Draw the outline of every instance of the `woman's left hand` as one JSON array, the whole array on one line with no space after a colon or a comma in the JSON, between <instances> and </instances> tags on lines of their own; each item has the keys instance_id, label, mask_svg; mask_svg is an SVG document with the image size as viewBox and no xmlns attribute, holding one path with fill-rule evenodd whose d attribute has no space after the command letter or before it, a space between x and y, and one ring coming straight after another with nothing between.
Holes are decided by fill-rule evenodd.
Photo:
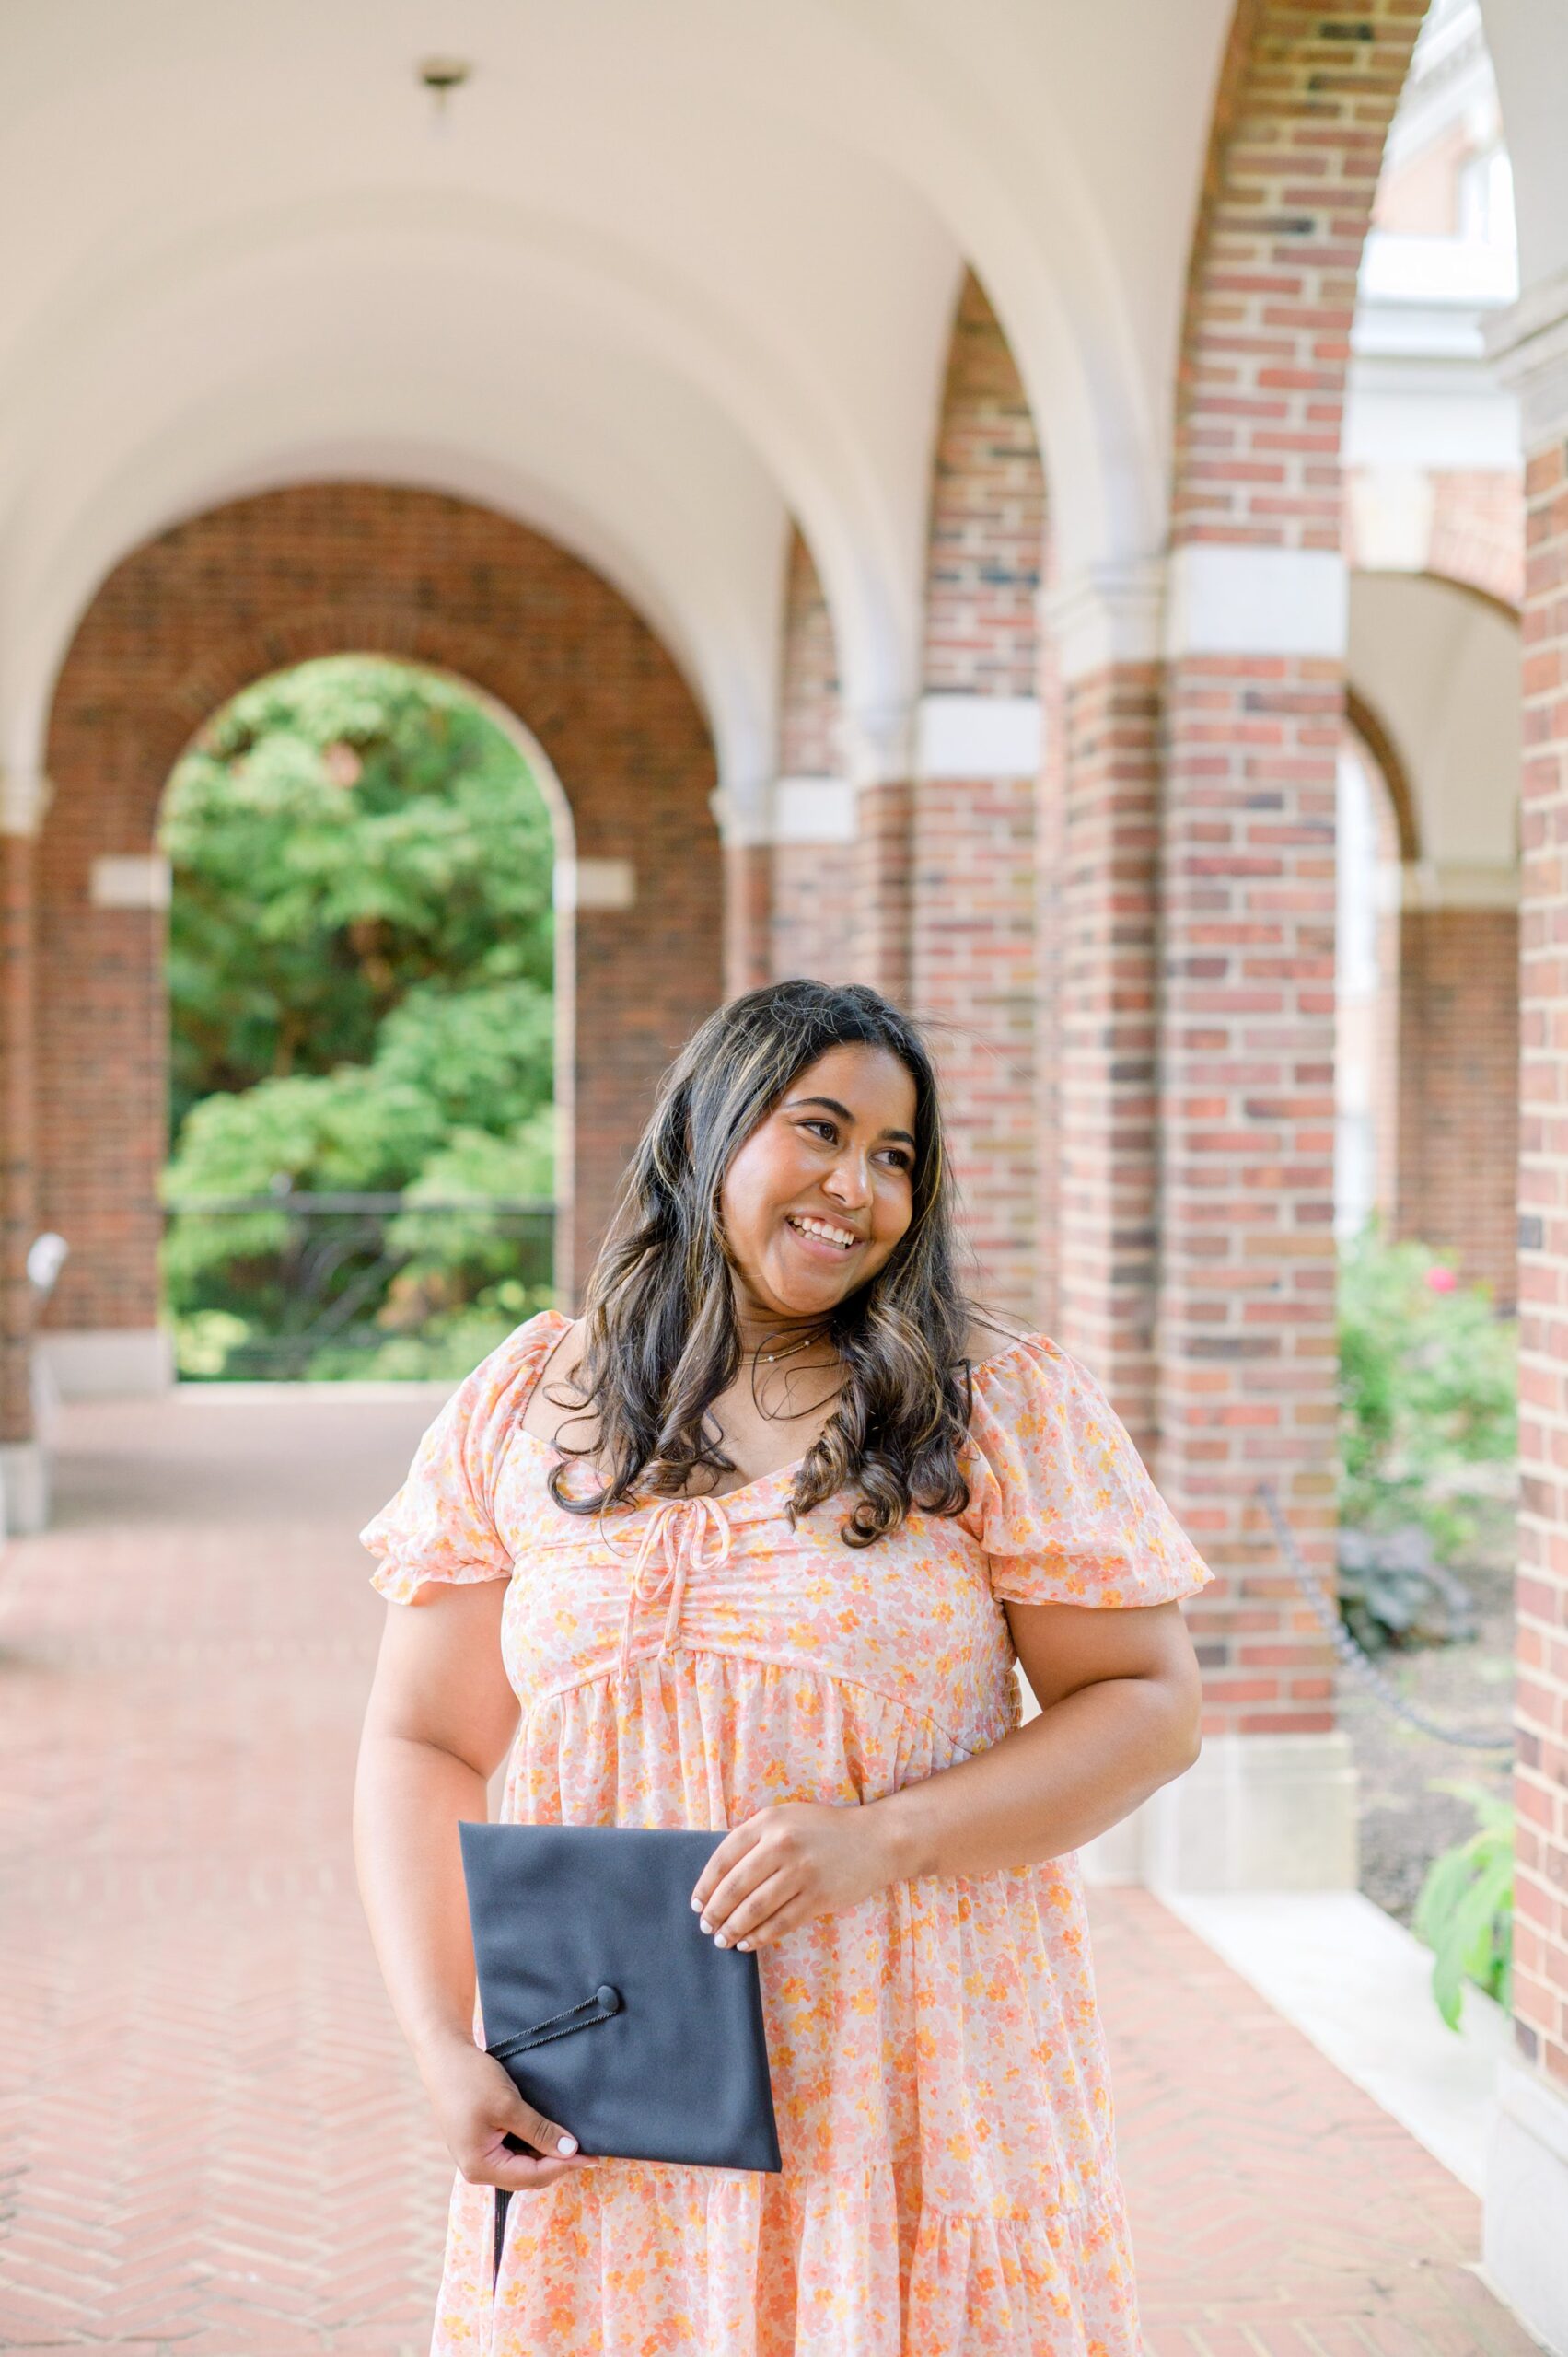
<instances>
[{"instance_id":1,"label":"woman's left hand","mask_svg":"<svg viewBox=\"0 0 1568 2357\"><path fill-rule=\"evenodd\" d=\"M817 1916L846 1910L894 1880L897 1870L876 1808L791 1802L762 1810L732 1829L714 1851L694 1889L692 1904L701 1910L702 1928L714 1936L716 1945L749 1950L764 1947Z\"/></svg>"}]
</instances>

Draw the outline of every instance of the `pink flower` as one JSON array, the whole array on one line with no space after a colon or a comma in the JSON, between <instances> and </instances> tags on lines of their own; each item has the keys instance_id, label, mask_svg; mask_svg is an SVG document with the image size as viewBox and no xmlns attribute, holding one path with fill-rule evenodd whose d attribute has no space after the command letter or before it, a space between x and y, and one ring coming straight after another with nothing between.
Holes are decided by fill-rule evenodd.
<instances>
[{"instance_id":1,"label":"pink flower","mask_svg":"<svg viewBox=\"0 0 1568 2357\"><path fill-rule=\"evenodd\" d=\"M1456 1289L1458 1281L1456 1271L1446 1264L1435 1263L1427 1268L1424 1273L1424 1283L1429 1289L1435 1293L1449 1293Z\"/></svg>"}]
</instances>

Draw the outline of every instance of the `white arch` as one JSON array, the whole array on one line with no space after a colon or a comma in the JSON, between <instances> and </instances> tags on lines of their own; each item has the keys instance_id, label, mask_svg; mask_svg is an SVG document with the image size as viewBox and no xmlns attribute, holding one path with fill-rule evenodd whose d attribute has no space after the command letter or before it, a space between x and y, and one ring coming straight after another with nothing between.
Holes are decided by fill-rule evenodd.
<instances>
[{"instance_id":1,"label":"white arch","mask_svg":"<svg viewBox=\"0 0 1568 2357\"><path fill-rule=\"evenodd\" d=\"M1439 898L1506 896L1506 882L1516 868L1520 724L1518 628L1503 610L1452 583L1416 574L1356 572L1350 584L1347 669L1350 681L1387 727L1406 772L1415 815L1421 860Z\"/></svg>"},{"instance_id":2,"label":"white arch","mask_svg":"<svg viewBox=\"0 0 1568 2357\"><path fill-rule=\"evenodd\" d=\"M519 13L510 0L466 0L463 38L480 68L434 136L401 17L372 0L277 0L259 17L169 0L131 17L104 0L67 11L15 11L0 34L0 447L14 460L1 510L5 735L14 758L52 657L35 633L16 677L8 624L65 601L60 542L122 553L86 517L137 509L142 531L201 505L217 477L273 479L294 447L447 453L454 467L506 473L524 514L552 499L658 614L704 695L740 793L769 733L778 586L736 548L728 514L747 453L754 481L742 504L796 513L812 540L833 611L851 713L889 712L914 691L931 447L953 297L966 254L995 301L1042 427L1063 571L1156 553L1163 539L1175 360L1191 222L1230 0L1185 0L1181 10L1109 0L1087 16L1061 1L806 0L784 13L737 10L725 0L598 0L594 10ZM503 449L433 389L471 381L482 351L515 389L542 336L576 407L608 386L571 476L559 438L521 432ZM391 382L416 358L429 394L422 417L310 420L311 381L340 370L344 338L296 353L296 377L240 350L311 306L345 321L361 371ZM638 406L656 378L682 386L700 442L676 489L710 540L706 575L668 529L672 499L629 501L628 480L648 474ZM470 292L462 333L433 338L424 317L443 281ZM161 452L162 515L124 480L149 452ZM362 263L386 290L390 316L370 331ZM270 399L293 403L292 441L266 430ZM193 428L225 415L221 466Z\"/></svg>"},{"instance_id":3,"label":"white arch","mask_svg":"<svg viewBox=\"0 0 1568 2357\"><path fill-rule=\"evenodd\" d=\"M1564 108L1568 101L1568 15L1552 0L1481 0L1484 29L1497 80L1504 132L1514 177L1522 289L1538 286L1568 270L1568 141L1563 136Z\"/></svg>"}]
</instances>

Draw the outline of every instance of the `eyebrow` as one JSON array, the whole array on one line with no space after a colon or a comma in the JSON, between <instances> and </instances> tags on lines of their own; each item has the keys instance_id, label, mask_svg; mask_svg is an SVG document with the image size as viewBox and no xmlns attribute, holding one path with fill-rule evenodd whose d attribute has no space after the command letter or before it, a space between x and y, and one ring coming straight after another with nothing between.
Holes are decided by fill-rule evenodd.
<instances>
[{"instance_id":1,"label":"eyebrow","mask_svg":"<svg viewBox=\"0 0 1568 2357\"><path fill-rule=\"evenodd\" d=\"M820 1106L853 1127L855 1117L843 1103L828 1097L807 1097L785 1099L786 1107ZM881 1137L907 1143L912 1149L917 1144L912 1134L903 1129L885 1129L880 1133Z\"/></svg>"}]
</instances>

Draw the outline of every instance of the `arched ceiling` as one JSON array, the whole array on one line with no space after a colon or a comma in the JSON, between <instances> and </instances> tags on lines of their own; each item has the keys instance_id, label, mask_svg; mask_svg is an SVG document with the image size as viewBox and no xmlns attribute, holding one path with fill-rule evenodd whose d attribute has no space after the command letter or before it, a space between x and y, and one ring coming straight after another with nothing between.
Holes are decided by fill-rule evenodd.
<instances>
[{"instance_id":1,"label":"arched ceiling","mask_svg":"<svg viewBox=\"0 0 1568 2357\"><path fill-rule=\"evenodd\" d=\"M0 761L36 760L53 669L95 582L138 539L233 492L322 470L418 482L486 498L563 540L641 603L687 669L714 723L727 792L744 806L772 759L782 558L791 513L810 540L836 620L848 710L872 730L913 693L931 447L953 300L966 262L981 275L1016 354L1046 447L1062 576L1154 555L1163 547L1177 343L1199 183L1232 0L274 0L250 9L202 0L61 0L0 14ZM1526 285L1568 266L1567 14L1557 0L1483 0L1517 182ZM472 60L474 77L437 113L414 68L434 49Z\"/></svg>"},{"instance_id":2,"label":"arched ceiling","mask_svg":"<svg viewBox=\"0 0 1568 2357\"><path fill-rule=\"evenodd\" d=\"M966 261L982 275L1016 352L1047 447L1064 568L1150 553L1162 540L1171 382L1189 239L1230 0L1104 0L1093 10L1046 0L793 0L786 9L716 1L276 0L250 10L197 0L60 0L0 17L0 758L35 759L54 668L95 582L137 540L236 491L319 471L383 475L481 495L563 539L640 601L687 669L713 720L728 791L745 801L771 761L786 517L800 517L832 602L850 710L871 724L913 692L930 451L952 307ZM437 114L414 65L435 49L473 60L474 76Z\"/></svg>"}]
</instances>

